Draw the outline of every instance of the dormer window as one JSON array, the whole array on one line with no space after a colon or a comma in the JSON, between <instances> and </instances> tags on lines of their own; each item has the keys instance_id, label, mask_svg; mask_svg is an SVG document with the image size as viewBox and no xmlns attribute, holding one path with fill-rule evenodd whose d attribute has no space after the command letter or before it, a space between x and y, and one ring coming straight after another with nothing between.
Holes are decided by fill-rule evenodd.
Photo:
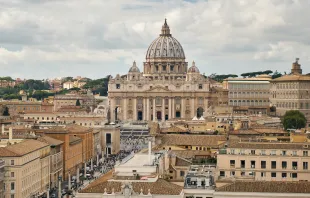
<instances>
[{"instance_id":1,"label":"dormer window","mask_svg":"<svg viewBox=\"0 0 310 198\"><path fill-rule=\"evenodd\" d=\"M200 83L198 86L199 89L202 89L203 87L202 83L201 85Z\"/></svg>"},{"instance_id":2,"label":"dormer window","mask_svg":"<svg viewBox=\"0 0 310 198\"><path fill-rule=\"evenodd\" d=\"M120 84L116 84L116 89L120 89Z\"/></svg>"}]
</instances>

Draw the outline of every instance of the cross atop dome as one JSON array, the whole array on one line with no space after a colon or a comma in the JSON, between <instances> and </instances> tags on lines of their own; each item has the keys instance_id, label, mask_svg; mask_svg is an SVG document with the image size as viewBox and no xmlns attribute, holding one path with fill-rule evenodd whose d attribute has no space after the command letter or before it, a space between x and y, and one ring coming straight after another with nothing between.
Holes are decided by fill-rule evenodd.
<instances>
[{"instance_id":1,"label":"cross atop dome","mask_svg":"<svg viewBox=\"0 0 310 198\"><path fill-rule=\"evenodd\" d=\"M171 36L170 31L170 29L167 23L167 19L165 17L165 21L163 26L162 27L160 36Z\"/></svg>"}]
</instances>

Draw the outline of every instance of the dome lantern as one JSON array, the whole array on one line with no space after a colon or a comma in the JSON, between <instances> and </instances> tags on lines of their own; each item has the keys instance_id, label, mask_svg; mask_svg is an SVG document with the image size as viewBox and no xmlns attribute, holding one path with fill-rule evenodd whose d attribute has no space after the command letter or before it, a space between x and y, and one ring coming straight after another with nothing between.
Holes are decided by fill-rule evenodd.
<instances>
[{"instance_id":1,"label":"dome lantern","mask_svg":"<svg viewBox=\"0 0 310 198\"><path fill-rule=\"evenodd\" d=\"M165 22L163 26L162 27L161 33L160 36L172 36L170 33L170 29L167 23L167 21L165 18Z\"/></svg>"}]
</instances>

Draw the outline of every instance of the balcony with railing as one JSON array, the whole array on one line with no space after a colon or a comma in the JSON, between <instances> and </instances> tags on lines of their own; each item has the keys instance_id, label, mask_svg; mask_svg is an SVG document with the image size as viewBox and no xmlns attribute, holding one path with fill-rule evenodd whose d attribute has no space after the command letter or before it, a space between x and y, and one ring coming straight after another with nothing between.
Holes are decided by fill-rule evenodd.
<instances>
[{"instance_id":1,"label":"balcony with railing","mask_svg":"<svg viewBox=\"0 0 310 198\"><path fill-rule=\"evenodd\" d=\"M227 150L225 149L220 149L219 152L219 154L227 154Z\"/></svg>"}]
</instances>

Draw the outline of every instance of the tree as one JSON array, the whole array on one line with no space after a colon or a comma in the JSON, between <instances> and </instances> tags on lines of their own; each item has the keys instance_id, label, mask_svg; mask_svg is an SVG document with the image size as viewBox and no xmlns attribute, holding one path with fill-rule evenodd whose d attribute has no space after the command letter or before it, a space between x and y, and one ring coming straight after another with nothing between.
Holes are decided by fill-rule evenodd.
<instances>
[{"instance_id":1,"label":"tree","mask_svg":"<svg viewBox=\"0 0 310 198\"><path fill-rule=\"evenodd\" d=\"M287 111L284 116L282 121L283 125L286 130L289 129L297 129L304 128L306 125L307 120L306 119L304 114L297 110L289 110L291 111Z\"/></svg>"},{"instance_id":2,"label":"tree","mask_svg":"<svg viewBox=\"0 0 310 198\"><path fill-rule=\"evenodd\" d=\"M216 75L218 74L213 73L215 74L211 74L208 78L210 78L219 82L223 82L223 80L231 77L234 78L239 76L235 74L234 74Z\"/></svg>"},{"instance_id":3,"label":"tree","mask_svg":"<svg viewBox=\"0 0 310 198\"><path fill-rule=\"evenodd\" d=\"M272 75L272 79L278 78L282 76L283 75L276 70Z\"/></svg>"},{"instance_id":4,"label":"tree","mask_svg":"<svg viewBox=\"0 0 310 198\"><path fill-rule=\"evenodd\" d=\"M8 107L7 106L4 108L3 115L4 116L10 116Z\"/></svg>"},{"instance_id":5,"label":"tree","mask_svg":"<svg viewBox=\"0 0 310 198\"><path fill-rule=\"evenodd\" d=\"M97 79L88 81L83 87L83 89L90 89L94 92L96 93L100 93L101 96L107 96L108 89L108 85L109 77L108 75L106 78Z\"/></svg>"},{"instance_id":6,"label":"tree","mask_svg":"<svg viewBox=\"0 0 310 198\"><path fill-rule=\"evenodd\" d=\"M76 101L76 106L81 106L79 99Z\"/></svg>"},{"instance_id":7,"label":"tree","mask_svg":"<svg viewBox=\"0 0 310 198\"><path fill-rule=\"evenodd\" d=\"M61 82L63 83L69 81L73 81L73 77L69 77L71 76L62 78Z\"/></svg>"}]
</instances>

